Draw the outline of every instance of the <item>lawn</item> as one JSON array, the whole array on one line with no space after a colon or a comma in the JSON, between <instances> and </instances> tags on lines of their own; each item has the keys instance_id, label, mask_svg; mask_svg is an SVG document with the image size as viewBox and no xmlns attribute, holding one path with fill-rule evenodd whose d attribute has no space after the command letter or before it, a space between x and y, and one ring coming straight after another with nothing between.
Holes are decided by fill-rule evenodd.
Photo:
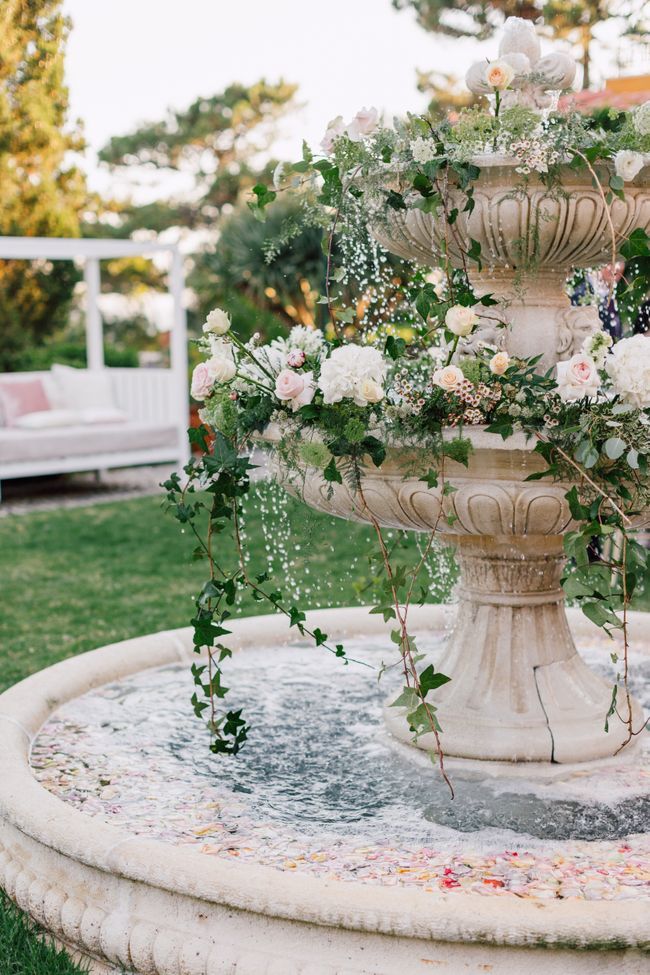
<instances>
[{"instance_id":1,"label":"lawn","mask_svg":"<svg viewBox=\"0 0 650 975\"><path fill-rule=\"evenodd\" d=\"M192 614L192 597L203 580L205 565L190 560L194 544L170 515L163 514L159 497L148 498L10 517L0 521L0 577L3 581L0 615L0 690L59 660L111 642L159 630L187 625ZM372 529L311 512L275 487L261 485L247 503L245 530L253 567L272 570L274 585L300 599L303 606L349 605L372 601L372 576L366 556L372 550ZM4 899L0 898L0 974L5 975L76 975L83 970L39 940L30 924ZM454 574L448 554L439 549L423 582L431 584L433 597L445 597ZM393 534L390 542L403 548L401 559L409 562L417 558L416 537ZM269 611L265 605L247 598L240 609L249 614Z\"/></svg>"}]
</instances>

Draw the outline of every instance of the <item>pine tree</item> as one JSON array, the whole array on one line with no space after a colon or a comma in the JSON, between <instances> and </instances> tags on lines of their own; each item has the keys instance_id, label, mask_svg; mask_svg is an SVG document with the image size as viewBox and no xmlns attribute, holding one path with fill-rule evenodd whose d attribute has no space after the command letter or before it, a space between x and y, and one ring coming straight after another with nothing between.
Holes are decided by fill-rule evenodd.
<instances>
[{"instance_id":1,"label":"pine tree","mask_svg":"<svg viewBox=\"0 0 650 975\"><path fill-rule=\"evenodd\" d=\"M64 56L70 23L61 11L61 0L0 0L0 234L20 236L80 236L79 212L85 202L85 183L80 170L70 162L70 155L84 146L78 131L68 127L68 91L64 82ZM20 368L22 353L64 323L78 273L68 261L45 266L22 261L0 261L0 370Z\"/></svg>"}]
</instances>

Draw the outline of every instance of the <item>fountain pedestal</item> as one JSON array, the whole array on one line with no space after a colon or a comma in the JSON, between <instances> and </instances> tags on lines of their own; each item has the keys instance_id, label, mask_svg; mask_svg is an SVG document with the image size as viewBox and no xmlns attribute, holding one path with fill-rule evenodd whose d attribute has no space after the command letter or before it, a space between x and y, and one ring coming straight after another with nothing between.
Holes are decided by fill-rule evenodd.
<instances>
[{"instance_id":1,"label":"fountain pedestal","mask_svg":"<svg viewBox=\"0 0 650 975\"><path fill-rule=\"evenodd\" d=\"M565 562L560 536L457 538L457 550L461 576L457 622L437 668L452 679L435 696L447 754L469 758L516 761L578 762L613 754L626 740L626 727L616 718L610 720L608 733L604 728L613 688L592 672L578 654L567 621L560 579ZM387 707L385 717L391 733L410 743L411 736L403 716ZM417 741L422 748L436 748L432 734ZM619 705L625 717L625 701ZM636 725L641 713L635 712Z\"/></svg>"}]
</instances>

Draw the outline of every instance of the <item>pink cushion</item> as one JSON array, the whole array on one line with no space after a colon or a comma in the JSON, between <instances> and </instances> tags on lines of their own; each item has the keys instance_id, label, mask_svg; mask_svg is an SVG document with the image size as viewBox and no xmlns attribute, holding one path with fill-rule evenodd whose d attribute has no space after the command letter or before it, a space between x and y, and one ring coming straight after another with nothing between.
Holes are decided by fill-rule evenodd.
<instances>
[{"instance_id":1,"label":"pink cushion","mask_svg":"<svg viewBox=\"0 0 650 975\"><path fill-rule=\"evenodd\" d=\"M50 405L41 379L9 380L4 380L0 376L0 404L4 417L4 421L7 426L13 426L18 418L26 414L50 410Z\"/></svg>"}]
</instances>

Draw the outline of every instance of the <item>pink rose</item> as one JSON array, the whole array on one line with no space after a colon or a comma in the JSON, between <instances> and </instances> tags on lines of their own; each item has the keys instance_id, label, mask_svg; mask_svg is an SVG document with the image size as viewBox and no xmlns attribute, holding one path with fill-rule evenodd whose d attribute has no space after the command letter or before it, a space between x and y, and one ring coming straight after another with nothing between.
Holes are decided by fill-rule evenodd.
<instances>
[{"instance_id":1,"label":"pink rose","mask_svg":"<svg viewBox=\"0 0 650 975\"><path fill-rule=\"evenodd\" d=\"M315 391L312 372L301 374L295 372L290 369L283 369L276 378L275 395L282 401L289 402L294 412L303 406L312 402Z\"/></svg>"},{"instance_id":2,"label":"pink rose","mask_svg":"<svg viewBox=\"0 0 650 975\"><path fill-rule=\"evenodd\" d=\"M200 362L193 370L191 385L191 394L194 399L198 401L203 401L210 393L214 384L214 378L208 368L206 363Z\"/></svg>"},{"instance_id":3,"label":"pink rose","mask_svg":"<svg viewBox=\"0 0 650 975\"><path fill-rule=\"evenodd\" d=\"M368 109L364 107L355 116L346 129L349 138L353 141L358 142L362 141L365 136L370 135L375 131L379 123L379 114L376 108L372 108Z\"/></svg>"},{"instance_id":4,"label":"pink rose","mask_svg":"<svg viewBox=\"0 0 650 975\"><path fill-rule=\"evenodd\" d=\"M287 364L293 368L299 368L303 366L306 358L305 352L300 349L295 349L290 351L287 357Z\"/></svg>"},{"instance_id":5,"label":"pink rose","mask_svg":"<svg viewBox=\"0 0 650 975\"><path fill-rule=\"evenodd\" d=\"M596 364L592 358L583 354L576 354L569 360L557 363L557 384L560 397L565 401L575 401L586 396L591 397L596 395L600 387L601 383Z\"/></svg>"}]
</instances>

